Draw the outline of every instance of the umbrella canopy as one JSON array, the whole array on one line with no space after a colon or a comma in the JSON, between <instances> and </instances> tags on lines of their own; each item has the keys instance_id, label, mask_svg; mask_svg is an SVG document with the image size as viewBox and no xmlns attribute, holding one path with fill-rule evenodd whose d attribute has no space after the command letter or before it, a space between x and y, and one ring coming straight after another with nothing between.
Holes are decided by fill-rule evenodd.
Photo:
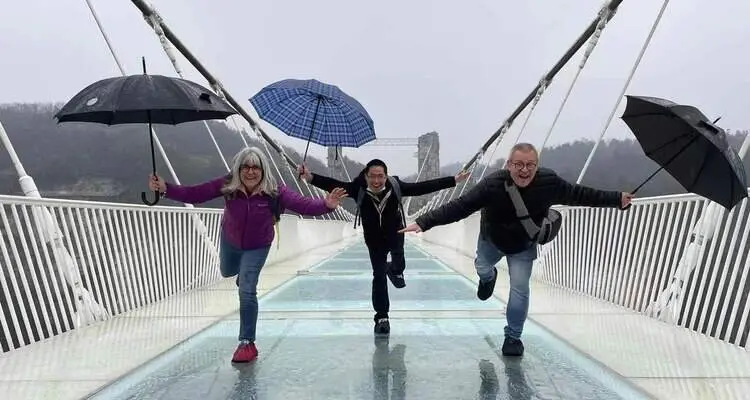
<instances>
[{"instance_id":1,"label":"umbrella canopy","mask_svg":"<svg viewBox=\"0 0 750 400\"><path fill-rule=\"evenodd\" d=\"M237 112L221 98L197 83L182 79L158 75L139 74L105 79L96 82L83 89L67 102L55 116L59 122L90 122L110 125L134 123L153 123L174 125L192 121L216 119L224 119Z\"/></svg>"},{"instance_id":2,"label":"umbrella canopy","mask_svg":"<svg viewBox=\"0 0 750 400\"><path fill-rule=\"evenodd\" d=\"M361 104L336 86L323 83L314 79L308 80L287 79L268 85L249 100L261 118L276 127L287 135L305 140L312 142L322 146L358 147L375 139L374 122Z\"/></svg>"},{"instance_id":3,"label":"umbrella canopy","mask_svg":"<svg viewBox=\"0 0 750 400\"><path fill-rule=\"evenodd\" d=\"M200 120L223 119L237 113L228 103L204 87L194 82L178 78L146 74L145 58L143 61L143 74L103 79L92 84L82 90L66 103L55 116L59 122L83 122L100 123L110 125L136 123L148 123L151 149L152 173L156 176L156 167L152 123L168 124L175 125L181 123ZM159 193L155 192L155 200L149 201L146 196L146 192L141 192L142 201L148 205L156 205L159 200Z\"/></svg>"},{"instance_id":4,"label":"umbrella canopy","mask_svg":"<svg viewBox=\"0 0 750 400\"><path fill-rule=\"evenodd\" d=\"M748 195L745 168L736 151L730 147L724 130L713 124L703 113L693 106L677 104L668 100L652 97L627 96L627 107L621 118L628 125L648 157L662 167L636 188L635 192L654 176L663 168L687 190L705 197L730 209Z\"/></svg>"}]
</instances>

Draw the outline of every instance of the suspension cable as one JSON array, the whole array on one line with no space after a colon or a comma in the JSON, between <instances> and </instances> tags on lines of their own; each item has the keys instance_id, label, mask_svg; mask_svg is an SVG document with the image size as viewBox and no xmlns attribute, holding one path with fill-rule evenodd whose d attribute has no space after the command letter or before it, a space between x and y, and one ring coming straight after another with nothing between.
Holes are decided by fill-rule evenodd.
<instances>
[{"instance_id":1,"label":"suspension cable","mask_svg":"<svg viewBox=\"0 0 750 400\"><path fill-rule=\"evenodd\" d=\"M125 69L120 61L108 36L90 0L85 0L86 3L103 37L118 68L123 76L127 75ZM179 179L164 149L156 132L156 129L152 127L151 132L154 138L154 142L167 167L170 174L175 183L180 184ZM190 208L194 207L190 204L184 204L185 207Z\"/></svg>"},{"instance_id":2,"label":"suspension cable","mask_svg":"<svg viewBox=\"0 0 750 400\"><path fill-rule=\"evenodd\" d=\"M164 51L171 62L177 74L184 79L184 75L178 63L171 44L166 36L163 27L163 20L157 11L152 9L152 13L143 16L148 25L151 26L158 37ZM227 171L230 169L210 127L205 120L203 123ZM216 82L208 82L219 96L226 100L221 86ZM317 190L313 191L306 183L309 195L315 198L324 198L323 194ZM302 193L299 183L295 180L298 190ZM324 215L322 219L331 219L330 215ZM289 169L294 177L294 172ZM264 136L260 135L261 141ZM282 176L282 183L284 181ZM267 145L266 150L268 151Z\"/></svg>"},{"instance_id":3,"label":"suspension cable","mask_svg":"<svg viewBox=\"0 0 750 400\"><path fill-rule=\"evenodd\" d=\"M585 52L574 77L562 102L559 107L557 112L552 122L538 151L540 155L546 145L557 122L566 104L568 99L580 76L585 66L587 61L598 43L601 36L602 32L612 15L617 10L611 10L605 4L601 9L599 15L599 22L594 33L590 39L589 44Z\"/></svg>"},{"instance_id":4,"label":"suspension cable","mask_svg":"<svg viewBox=\"0 0 750 400\"><path fill-rule=\"evenodd\" d=\"M205 223L197 213L190 213L192 221L194 222L194 227L198 233L201 241L207 250L214 263L219 261L219 253L218 248L209 235L208 229ZM118 68L123 76L127 75L125 70L103 26L90 0L85 0L88 7L105 41ZM176 184L180 184L179 179L163 147L155 129L151 126L151 133L154 139L154 143L163 159L172 178ZM183 207L190 209L194 208L193 204L183 203Z\"/></svg>"},{"instance_id":5,"label":"suspension cable","mask_svg":"<svg viewBox=\"0 0 750 400\"><path fill-rule=\"evenodd\" d=\"M458 195L462 194L471 177L473 170L473 165L481 159L492 144L497 140L501 140L513 122L523 110L534 101L534 105L527 116L527 122L536 103L548 84L553 80L556 75L562 68L583 45L598 31L602 21L602 15L607 22L614 17L616 8L622 3L622 0L613 0L607 2L602 8L595 19L579 37L576 41L544 77L539 82L535 88L531 92L505 121L499 130L494 133L482 146L479 150L466 164L463 169L466 169L471 166L469 178L468 177ZM458 187L454 187L448 199L453 199L456 191ZM525 127L525 122L519 134L519 138ZM610 11L604 15L603 9Z\"/></svg>"},{"instance_id":6,"label":"suspension cable","mask_svg":"<svg viewBox=\"0 0 750 400\"><path fill-rule=\"evenodd\" d=\"M544 76L540 81L537 91L530 108L522 125L513 143L516 144L518 143L535 109L539 102L541 97L549 85L550 82L544 79ZM500 139L496 141L496 148L502 139L502 135Z\"/></svg>"},{"instance_id":7,"label":"suspension cable","mask_svg":"<svg viewBox=\"0 0 750 400\"><path fill-rule=\"evenodd\" d=\"M532 101L540 85L538 84L504 122L499 130L492 134L488 140L481 146L479 151L469 160L463 168L464 170L477 161L495 140L500 138L504 134L503 127L510 126L515 119ZM590 36L594 33L599 22L598 15L589 25L583 33L578 37L576 41L549 71L544 77L544 81L550 82L562 68L587 41ZM623 0L612 0L606 5L609 9L614 10L621 4ZM612 18L615 14L610 14L608 18ZM131 0L134 1L142 1L140 0Z\"/></svg>"},{"instance_id":8,"label":"suspension cable","mask_svg":"<svg viewBox=\"0 0 750 400\"><path fill-rule=\"evenodd\" d=\"M429 158L431 153L430 152L432 147L434 143L434 140L431 140L427 150L425 159L423 161L421 166L419 166L418 173L415 179L415 182L418 182ZM409 210L413 196L407 197L406 203L403 208L407 214ZM406 218L408 219L411 215L407 215Z\"/></svg>"},{"instance_id":9,"label":"suspension cable","mask_svg":"<svg viewBox=\"0 0 750 400\"><path fill-rule=\"evenodd\" d=\"M341 159L342 168L347 178L347 180L351 181L352 180L349 172L345 162L344 161L343 154L340 148L336 147L335 149L337 154Z\"/></svg>"},{"instance_id":10,"label":"suspension cable","mask_svg":"<svg viewBox=\"0 0 750 400\"><path fill-rule=\"evenodd\" d=\"M633 66L618 98L601 132L597 141L591 151L586 161L576 182L576 183L580 184L585 174L596 151L606 132L633 77L649 45L655 31L659 24L669 2L669 0L664 0L661 8L643 45Z\"/></svg>"},{"instance_id":11,"label":"suspension cable","mask_svg":"<svg viewBox=\"0 0 750 400\"><path fill-rule=\"evenodd\" d=\"M229 104L249 123L252 128L257 130L266 141L291 165L296 168L296 164L284 151L259 125L255 120L241 105L223 86L200 62L186 47L176 36L166 24L164 20L160 18L159 23L166 37L172 44L196 69L214 88L218 87L224 92L224 97ZM142 14L147 16L155 12L153 8L147 4L145 0L131 0L134 6L140 10ZM623 0L613 0L617 2Z\"/></svg>"},{"instance_id":12,"label":"suspension cable","mask_svg":"<svg viewBox=\"0 0 750 400\"><path fill-rule=\"evenodd\" d=\"M144 16L145 21L146 19L147 24L151 26L158 38L166 55L172 64L175 71L181 79L185 79L182 69L180 68L173 50L173 48L165 36L160 24L161 16L155 12L148 16ZM218 154L228 173L230 169L226 160L207 121L203 120L202 122L210 137L215 148Z\"/></svg>"},{"instance_id":13,"label":"suspension cable","mask_svg":"<svg viewBox=\"0 0 750 400\"><path fill-rule=\"evenodd\" d=\"M588 44L578 68L575 76L563 100L539 150L540 154L549 138L579 77L582 70L585 66L588 59L597 45L602 32L608 21L610 21L616 12L617 8L611 8L611 2L606 2L600 9L594 31L589 39ZM514 145L518 143L541 97L548 87L550 82L547 78L548 74L540 79L529 110L519 131L514 141ZM509 125L504 125L501 129L492 151L478 179L479 181L483 178L496 151L509 127ZM459 197L463 193L471 177L473 171L473 167L466 182L459 193ZM454 193L449 197L452 199ZM442 198L439 204L443 203ZM455 192L456 188L452 191Z\"/></svg>"}]
</instances>

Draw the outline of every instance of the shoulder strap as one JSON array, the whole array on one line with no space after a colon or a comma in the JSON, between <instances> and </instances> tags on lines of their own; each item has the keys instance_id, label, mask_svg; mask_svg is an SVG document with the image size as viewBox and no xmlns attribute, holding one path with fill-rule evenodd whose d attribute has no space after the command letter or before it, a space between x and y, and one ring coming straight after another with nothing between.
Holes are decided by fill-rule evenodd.
<instances>
[{"instance_id":1,"label":"shoulder strap","mask_svg":"<svg viewBox=\"0 0 750 400\"><path fill-rule=\"evenodd\" d=\"M531 240L535 239L541 229L536 225L531 218L520 194L516 186L509 180L505 180L505 186L506 190L516 210L516 214Z\"/></svg>"},{"instance_id":2,"label":"shoulder strap","mask_svg":"<svg viewBox=\"0 0 750 400\"><path fill-rule=\"evenodd\" d=\"M269 195L269 206L271 209L274 225L276 233L277 249L279 249L280 245L280 230L279 225L282 211L281 208L281 204L278 195Z\"/></svg>"},{"instance_id":3,"label":"shoulder strap","mask_svg":"<svg viewBox=\"0 0 750 400\"><path fill-rule=\"evenodd\" d=\"M269 196L269 205L271 209L275 223L279 223L281 215L282 212L280 202L278 196L271 196L273 195Z\"/></svg>"},{"instance_id":4,"label":"shoulder strap","mask_svg":"<svg viewBox=\"0 0 750 400\"><path fill-rule=\"evenodd\" d=\"M397 180L393 177L389 175L388 179L391 184L393 192L396 197L396 199L400 204L401 202L401 198L402 196L400 186Z\"/></svg>"},{"instance_id":5,"label":"shoulder strap","mask_svg":"<svg viewBox=\"0 0 750 400\"><path fill-rule=\"evenodd\" d=\"M400 212L403 224L403 227L406 227L406 223L405 214L403 207L402 200L402 195L400 187L398 180L394 177L388 175L388 179L391 184L394 196L395 195L399 211Z\"/></svg>"},{"instance_id":6,"label":"shoulder strap","mask_svg":"<svg viewBox=\"0 0 750 400\"><path fill-rule=\"evenodd\" d=\"M361 206L365 195L365 189L359 188L357 196L356 204L358 210Z\"/></svg>"},{"instance_id":7,"label":"shoulder strap","mask_svg":"<svg viewBox=\"0 0 750 400\"><path fill-rule=\"evenodd\" d=\"M365 194L365 190L358 186L358 192L356 202L356 212L354 220L354 228L356 229L359 221L360 219L360 211L361 207Z\"/></svg>"}]
</instances>

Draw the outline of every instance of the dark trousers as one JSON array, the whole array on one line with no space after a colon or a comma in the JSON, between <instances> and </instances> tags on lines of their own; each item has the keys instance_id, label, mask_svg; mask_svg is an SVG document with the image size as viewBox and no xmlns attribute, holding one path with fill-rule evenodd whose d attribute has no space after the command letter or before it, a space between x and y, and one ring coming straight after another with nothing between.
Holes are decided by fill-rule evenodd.
<instances>
[{"instance_id":1,"label":"dark trousers","mask_svg":"<svg viewBox=\"0 0 750 400\"><path fill-rule=\"evenodd\" d=\"M397 234L389 237L377 240L366 240L373 272L372 289L372 305L376 313L374 318L376 321L381 318L388 318L389 307L388 280L386 275L387 263L387 256L390 251L391 259L390 271L396 275L402 274L405 268L404 245L404 234Z\"/></svg>"}]
</instances>

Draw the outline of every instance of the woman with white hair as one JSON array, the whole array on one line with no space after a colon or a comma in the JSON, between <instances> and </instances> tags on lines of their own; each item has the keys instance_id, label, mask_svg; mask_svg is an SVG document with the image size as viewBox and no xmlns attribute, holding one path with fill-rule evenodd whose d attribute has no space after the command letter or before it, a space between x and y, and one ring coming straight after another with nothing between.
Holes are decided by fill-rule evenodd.
<instances>
[{"instance_id":1,"label":"woman with white hair","mask_svg":"<svg viewBox=\"0 0 750 400\"><path fill-rule=\"evenodd\" d=\"M256 291L259 275L268 255L274 236L275 218L286 208L303 215L316 216L325 214L335 209L347 194L342 188L335 188L323 200L304 197L283 185L278 185L275 178L268 171L269 163L262 151L255 147L246 147L235 155L230 174L193 186L171 184L152 174L149 184L151 190L159 191L163 197L185 203L198 204L224 196L225 202L221 235L220 267L222 276L227 277L238 276L240 315L239 343L231 362L249 362L257 358L258 352L255 342L258 307Z\"/></svg>"}]
</instances>

